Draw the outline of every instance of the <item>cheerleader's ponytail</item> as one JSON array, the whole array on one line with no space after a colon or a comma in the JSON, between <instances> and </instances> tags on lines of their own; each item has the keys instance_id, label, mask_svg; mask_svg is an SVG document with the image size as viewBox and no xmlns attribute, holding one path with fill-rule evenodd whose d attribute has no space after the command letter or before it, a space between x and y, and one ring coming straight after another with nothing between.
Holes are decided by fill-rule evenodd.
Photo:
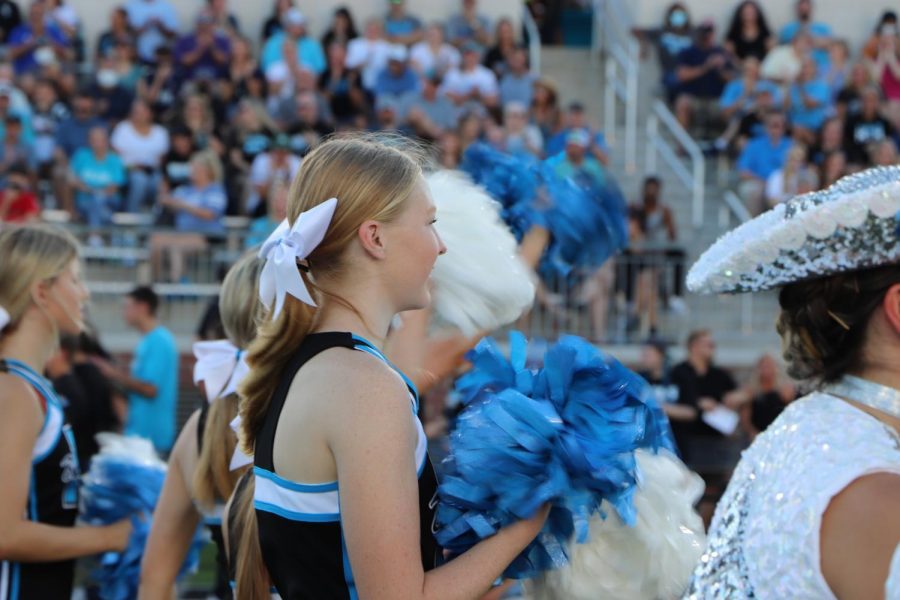
<instances>
[{"instance_id":1,"label":"cheerleader's ponytail","mask_svg":"<svg viewBox=\"0 0 900 600\"><path fill-rule=\"evenodd\" d=\"M235 578L235 597L244 600L271 600L271 584L262 558L253 499L255 484L255 477L251 469L243 475L243 479L239 484L229 511L234 517L229 519L229 537L236 550L231 553Z\"/></svg>"}]
</instances>

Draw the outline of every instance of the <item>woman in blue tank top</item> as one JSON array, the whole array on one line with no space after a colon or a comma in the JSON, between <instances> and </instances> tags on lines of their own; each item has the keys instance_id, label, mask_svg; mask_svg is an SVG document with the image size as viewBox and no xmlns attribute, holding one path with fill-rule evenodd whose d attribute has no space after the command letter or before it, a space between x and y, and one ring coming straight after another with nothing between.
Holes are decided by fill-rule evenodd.
<instances>
[{"instance_id":1,"label":"woman in blue tank top","mask_svg":"<svg viewBox=\"0 0 900 600\"><path fill-rule=\"evenodd\" d=\"M546 507L529 519L510 526L445 565L434 535L437 480L425 448L425 437L416 413L419 397L413 383L383 356L383 343L394 315L429 305L429 274L445 248L433 227L436 211L417 161L393 143L341 137L322 144L307 156L290 192L287 221L264 243L260 255L267 260L260 281L260 297L270 309L247 355L251 370L241 388L242 443L254 454L253 483L241 488L254 502L242 502L254 527L242 527L237 554L237 598L268 598L270 582L283 599L455 599L480 598L541 529L547 514Z\"/></svg>"},{"instance_id":2,"label":"woman in blue tank top","mask_svg":"<svg viewBox=\"0 0 900 600\"><path fill-rule=\"evenodd\" d=\"M132 527L128 520L104 527L74 527L77 514L79 467L72 432L65 420L61 401L42 374L48 359L56 350L60 333L77 334L83 329L82 310L89 294L81 278L77 242L68 234L50 226L30 225L0 231L0 409L0 437L3 441L0 469L0 600L36 599L65 600L71 597L75 558L125 548Z\"/></svg>"}]
</instances>

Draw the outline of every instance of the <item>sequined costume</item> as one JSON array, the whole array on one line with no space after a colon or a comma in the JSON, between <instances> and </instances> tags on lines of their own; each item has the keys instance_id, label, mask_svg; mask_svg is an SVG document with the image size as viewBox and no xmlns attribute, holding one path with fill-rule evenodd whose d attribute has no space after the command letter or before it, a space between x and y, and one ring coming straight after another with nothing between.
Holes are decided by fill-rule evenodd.
<instances>
[{"instance_id":1,"label":"sequined costume","mask_svg":"<svg viewBox=\"0 0 900 600\"><path fill-rule=\"evenodd\" d=\"M744 454L716 511L709 534L707 550L696 569L685 599L834 599L820 569L819 538L822 516L832 498L857 478L875 472L900 473L900 436L886 425L835 396L818 391L791 404ZM900 579L900 561L893 560L891 582Z\"/></svg>"}]
</instances>

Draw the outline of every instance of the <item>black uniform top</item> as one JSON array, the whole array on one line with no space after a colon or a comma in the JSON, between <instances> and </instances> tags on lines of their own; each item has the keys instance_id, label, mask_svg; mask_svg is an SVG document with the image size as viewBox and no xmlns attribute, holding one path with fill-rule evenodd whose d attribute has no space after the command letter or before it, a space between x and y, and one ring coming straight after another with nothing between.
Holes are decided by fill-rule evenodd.
<instances>
[{"instance_id":1,"label":"black uniform top","mask_svg":"<svg viewBox=\"0 0 900 600\"><path fill-rule=\"evenodd\" d=\"M65 419L62 404L48 381L23 363L10 359L0 360L0 371L10 373L26 381L41 397L45 406L44 422L36 440L32 453L32 464L26 513L27 519L50 525L72 527L76 521L78 500L78 484L80 472L73 434ZM0 562L0 600L35 600L68 600L72 593L75 560L30 563L9 561Z\"/></svg>"},{"instance_id":2,"label":"black uniform top","mask_svg":"<svg viewBox=\"0 0 900 600\"><path fill-rule=\"evenodd\" d=\"M307 599L354 599L358 597L352 569L343 536L339 500L339 482L308 484L290 481L276 474L273 462L274 440L278 421L289 389L295 375L306 362L324 350L334 347L342 347L367 352L390 364L384 355L368 341L349 333L330 332L307 335L282 374L255 445L254 471L255 477L254 504L263 559L275 588L284 600ZM417 417L418 441L415 453L419 485L420 543L421 560L425 571L435 568L441 550L434 539L433 528L437 480L426 451L427 440ZM417 411L418 397L414 385L399 370L409 389L414 419Z\"/></svg>"}]
</instances>

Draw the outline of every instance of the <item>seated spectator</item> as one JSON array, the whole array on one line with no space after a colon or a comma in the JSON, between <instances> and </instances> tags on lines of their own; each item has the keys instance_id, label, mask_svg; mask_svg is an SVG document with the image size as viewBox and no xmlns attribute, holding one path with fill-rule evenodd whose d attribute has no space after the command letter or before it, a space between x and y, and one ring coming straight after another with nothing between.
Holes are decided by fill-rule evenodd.
<instances>
[{"instance_id":1,"label":"seated spectator","mask_svg":"<svg viewBox=\"0 0 900 600\"><path fill-rule=\"evenodd\" d=\"M251 165L249 180L249 188L245 213L250 216L257 217L265 214L267 194L277 181L289 186L299 169L301 162L300 158L290 153L290 137L286 134L278 134L275 138L269 151L260 154L256 157Z\"/></svg>"},{"instance_id":2,"label":"seated spectator","mask_svg":"<svg viewBox=\"0 0 900 600\"><path fill-rule=\"evenodd\" d=\"M389 96L383 96L376 100L374 109L375 117L375 121L371 128L372 131L389 132L393 133L404 134L405 132L401 130L403 124L402 117L402 107L400 103L396 98Z\"/></svg>"},{"instance_id":3,"label":"seated spectator","mask_svg":"<svg viewBox=\"0 0 900 600\"><path fill-rule=\"evenodd\" d=\"M817 75L817 67L811 56L804 60L798 79L790 86L786 102L795 137L807 145L815 142L817 132L832 111L831 93L827 83Z\"/></svg>"},{"instance_id":4,"label":"seated spectator","mask_svg":"<svg viewBox=\"0 0 900 600\"><path fill-rule=\"evenodd\" d=\"M7 44L10 33L22 23L21 13L16 2L12 0L0 0L0 44Z\"/></svg>"},{"instance_id":5,"label":"seated spectator","mask_svg":"<svg viewBox=\"0 0 900 600\"><path fill-rule=\"evenodd\" d=\"M810 148L809 154L809 158L812 163L816 165L821 166L826 157L836 152L843 152L844 122L838 117L831 117L824 122L818 134L818 138L815 145Z\"/></svg>"},{"instance_id":6,"label":"seated spectator","mask_svg":"<svg viewBox=\"0 0 900 600\"><path fill-rule=\"evenodd\" d=\"M17 81L12 64L8 62L4 62L0 61L0 93L6 97L9 103L9 108L17 114L23 115L30 114L31 110L30 102L28 97L22 90L17 87Z\"/></svg>"},{"instance_id":7,"label":"seated spectator","mask_svg":"<svg viewBox=\"0 0 900 600\"><path fill-rule=\"evenodd\" d=\"M586 130L571 130L566 137L565 150L561 153L547 158L546 162L558 176L572 179L580 186L591 189L603 187L607 179L606 171L602 164L588 152L591 142L590 133Z\"/></svg>"},{"instance_id":8,"label":"seated spectator","mask_svg":"<svg viewBox=\"0 0 900 600\"><path fill-rule=\"evenodd\" d=\"M764 211L764 199L765 183L773 172L783 167L792 142L786 135L786 118L781 112L772 112L765 117L766 134L752 139L745 145L738 159L736 166L740 180L738 192L752 214L758 214Z\"/></svg>"},{"instance_id":9,"label":"seated spectator","mask_svg":"<svg viewBox=\"0 0 900 600\"><path fill-rule=\"evenodd\" d=\"M275 63L283 62L287 65L292 76L296 79L296 73L301 69L307 69L318 75L326 68L325 56L319 42L307 34L307 20L298 9L292 8L284 13L282 25L284 29L270 37L264 46L261 55L261 68L265 71Z\"/></svg>"},{"instance_id":10,"label":"seated spectator","mask_svg":"<svg viewBox=\"0 0 900 600\"><path fill-rule=\"evenodd\" d=\"M437 147L438 153L438 157L437 161L440 166L445 169L453 170L458 168L460 163L462 149L459 137L457 133L452 131L447 131L439 138Z\"/></svg>"},{"instance_id":11,"label":"seated spectator","mask_svg":"<svg viewBox=\"0 0 900 600\"><path fill-rule=\"evenodd\" d=\"M128 16L130 26L137 36L136 45L139 59L152 65L155 61L158 48L166 45L173 40L179 28L178 17L176 10L169 0L129 0L125 6Z\"/></svg>"},{"instance_id":12,"label":"seated spectator","mask_svg":"<svg viewBox=\"0 0 900 600\"><path fill-rule=\"evenodd\" d=\"M806 31L802 31L793 37L791 43L781 45L771 50L761 65L760 72L763 78L782 84L786 84L795 81L800 72L804 58L811 56L812 46L812 38Z\"/></svg>"},{"instance_id":13,"label":"seated spectator","mask_svg":"<svg viewBox=\"0 0 900 600\"><path fill-rule=\"evenodd\" d=\"M739 155L749 140L766 134L765 119L770 112L776 109L776 103L772 91L767 88L759 88L755 95L751 110L740 119L733 138L723 138L724 145L720 143L720 148L726 147L730 144L734 150L735 155ZM726 135L730 132L726 131Z\"/></svg>"},{"instance_id":14,"label":"seated spectator","mask_svg":"<svg viewBox=\"0 0 900 600\"><path fill-rule=\"evenodd\" d=\"M693 44L694 32L687 7L681 2L673 2L666 10L662 25L658 28L644 29L633 29L632 33L641 41L641 55L646 56L646 42L650 42L654 45L659 63L662 84L667 102L673 104L678 94L680 86L677 75L679 55Z\"/></svg>"},{"instance_id":15,"label":"seated spectator","mask_svg":"<svg viewBox=\"0 0 900 600\"><path fill-rule=\"evenodd\" d=\"M350 41L359 36L353 17L349 9L345 7L340 7L335 10L331 25L322 38L321 42L323 48L328 49L332 44L337 43L346 49Z\"/></svg>"},{"instance_id":16,"label":"seated spectator","mask_svg":"<svg viewBox=\"0 0 900 600\"><path fill-rule=\"evenodd\" d=\"M208 247L209 237L225 234L222 220L227 204L227 199L223 184L221 163L215 153L207 150L195 154L191 161L191 175L189 184L177 188L169 194L163 185L159 203L175 213L175 233L153 233L150 238L151 261L155 281L162 281L162 264L164 256L168 255L170 266L168 281L177 282L184 280L184 259L187 254L200 252Z\"/></svg>"},{"instance_id":17,"label":"seated spectator","mask_svg":"<svg viewBox=\"0 0 900 600\"><path fill-rule=\"evenodd\" d=\"M268 192L267 199L267 213L263 216L254 219L250 224L245 242L245 248L250 248L262 245L275 229L286 219L287 203L290 186L280 181L276 181Z\"/></svg>"},{"instance_id":18,"label":"seated spectator","mask_svg":"<svg viewBox=\"0 0 900 600\"><path fill-rule=\"evenodd\" d=\"M832 102L836 100L849 79L851 70L849 48L846 41L842 40L833 40L829 47L829 65L824 74L824 79L828 86L831 94Z\"/></svg>"},{"instance_id":19,"label":"seated spectator","mask_svg":"<svg viewBox=\"0 0 900 600\"><path fill-rule=\"evenodd\" d=\"M261 39L263 45L276 33L282 31L282 19L288 10L295 7L295 0L274 0L272 12L263 24Z\"/></svg>"},{"instance_id":20,"label":"seated spectator","mask_svg":"<svg viewBox=\"0 0 900 600\"><path fill-rule=\"evenodd\" d=\"M409 124L413 129L418 137L429 140L439 140L445 132L455 130L458 124L459 116L459 109L443 94L439 92L442 81L439 76L422 79L422 88L420 93L410 98L405 108L401 108Z\"/></svg>"},{"instance_id":21,"label":"seated spectator","mask_svg":"<svg viewBox=\"0 0 900 600\"><path fill-rule=\"evenodd\" d=\"M400 44L406 46L419 42L423 38L422 24L420 20L407 12L405 0L389 0L389 9L384 21L384 33L387 40L393 44Z\"/></svg>"},{"instance_id":22,"label":"seated spectator","mask_svg":"<svg viewBox=\"0 0 900 600\"><path fill-rule=\"evenodd\" d=\"M231 54L231 41L225 32L216 30L214 16L207 10L203 10L197 18L195 31L181 37L176 43L174 49L174 54L179 76L183 81L192 81L199 80L212 81L228 77Z\"/></svg>"},{"instance_id":23,"label":"seated spectator","mask_svg":"<svg viewBox=\"0 0 900 600\"><path fill-rule=\"evenodd\" d=\"M757 362L755 371L751 380L739 390L740 398L741 424L751 441L766 429L780 414L788 404L797 398L797 393L794 385L790 380L783 376L776 360L770 354L764 354Z\"/></svg>"},{"instance_id":24,"label":"seated spectator","mask_svg":"<svg viewBox=\"0 0 900 600\"><path fill-rule=\"evenodd\" d=\"M188 129L193 137L194 147L199 151L211 149L220 154L224 153L224 148L217 135L218 129L212 109L206 96L196 93L185 96L181 111L181 117L177 122Z\"/></svg>"},{"instance_id":25,"label":"seated spectator","mask_svg":"<svg viewBox=\"0 0 900 600\"><path fill-rule=\"evenodd\" d=\"M21 137L24 142L30 145L34 144L34 131L32 127L32 109L29 103L27 110L23 111L13 107L13 89L5 85L0 85L0 138L5 130L4 120L10 116L15 116L19 118L21 126Z\"/></svg>"},{"instance_id":26,"label":"seated spectator","mask_svg":"<svg viewBox=\"0 0 900 600\"><path fill-rule=\"evenodd\" d=\"M862 169L870 165L869 147L895 135L895 129L889 121L880 115L880 89L874 85L869 85L862 91L860 112L856 115L852 115L845 121L844 138L844 147L846 152L847 162L851 165L851 169Z\"/></svg>"},{"instance_id":27,"label":"seated spectator","mask_svg":"<svg viewBox=\"0 0 900 600\"><path fill-rule=\"evenodd\" d=\"M446 27L448 41L455 46L461 48L467 42L474 42L482 46L487 46L491 45L490 21L487 17L477 13L477 0L462 0L461 12L453 15L447 20Z\"/></svg>"},{"instance_id":28,"label":"seated spectator","mask_svg":"<svg viewBox=\"0 0 900 600\"><path fill-rule=\"evenodd\" d=\"M900 164L900 160L898 160L898 149L896 144L893 139L888 138L880 141L872 149L870 153L870 159L873 166L892 166Z\"/></svg>"},{"instance_id":29,"label":"seated spectator","mask_svg":"<svg viewBox=\"0 0 900 600\"><path fill-rule=\"evenodd\" d=\"M160 46L156 52L156 63L147 69L143 79L138 82L136 89L137 97L147 102L157 114L165 114L174 108L180 90L180 86L172 52L167 46Z\"/></svg>"},{"instance_id":30,"label":"seated spectator","mask_svg":"<svg viewBox=\"0 0 900 600\"><path fill-rule=\"evenodd\" d=\"M128 19L128 14L126 10L123 6L117 6L110 12L110 28L100 35L96 44L95 62L101 58L111 56L116 45L121 44L133 45L134 41L134 32L131 28Z\"/></svg>"},{"instance_id":31,"label":"seated spectator","mask_svg":"<svg viewBox=\"0 0 900 600\"><path fill-rule=\"evenodd\" d=\"M836 115L845 121L852 115L858 114L861 109L861 98L863 90L868 86L872 84L869 68L863 62L857 62L851 67L848 82L838 95L836 102Z\"/></svg>"},{"instance_id":32,"label":"seated spectator","mask_svg":"<svg viewBox=\"0 0 900 600\"><path fill-rule=\"evenodd\" d=\"M503 122L505 143L503 148L508 154L537 158L541 158L543 154L543 138L538 128L528 122L528 112L527 105L514 101L504 105Z\"/></svg>"},{"instance_id":33,"label":"seated spectator","mask_svg":"<svg viewBox=\"0 0 900 600\"><path fill-rule=\"evenodd\" d=\"M602 132L591 127L588 121L585 108L580 102L571 102L568 107L564 117L563 128L556 133L547 141L545 149L547 156L555 156L564 150L567 143L567 137L570 132L578 130L588 131L590 138L590 154L604 165L608 165L609 155L609 147Z\"/></svg>"},{"instance_id":34,"label":"seated spectator","mask_svg":"<svg viewBox=\"0 0 900 600\"><path fill-rule=\"evenodd\" d=\"M285 63L275 63L265 71L265 89L266 95L264 103L267 114L279 128L285 127L288 121L293 118L294 102L292 97L293 87L290 80L291 74Z\"/></svg>"},{"instance_id":35,"label":"seated spectator","mask_svg":"<svg viewBox=\"0 0 900 600\"><path fill-rule=\"evenodd\" d=\"M507 18L503 18L498 21L496 28L495 45L488 49L483 61L484 65L495 72L499 79L507 70L510 56L518 48L514 29L511 20Z\"/></svg>"},{"instance_id":36,"label":"seated spectator","mask_svg":"<svg viewBox=\"0 0 900 600\"><path fill-rule=\"evenodd\" d=\"M707 125L714 121L718 113L716 106L726 84L733 74L733 69L726 50L715 43L714 25L711 20L705 20L698 29L695 43L680 54L678 60L677 76L679 84L679 92L675 105L675 113L680 125L690 132L692 124L696 121L695 116L702 116Z\"/></svg>"},{"instance_id":37,"label":"seated spectator","mask_svg":"<svg viewBox=\"0 0 900 600\"><path fill-rule=\"evenodd\" d=\"M119 73L115 70L113 60L108 57L100 60L90 91L96 101L99 116L109 123L117 123L127 116L134 101L135 96L120 81Z\"/></svg>"},{"instance_id":38,"label":"seated spectator","mask_svg":"<svg viewBox=\"0 0 900 600\"><path fill-rule=\"evenodd\" d=\"M755 56L749 56L743 60L741 76L728 82L719 100L719 109L726 120L739 119L753 111L759 91L764 89L769 91L778 104L780 97L780 91L774 83L760 78L760 62Z\"/></svg>"},{"instance_id":39,"label":"seated spectator","mask_svg":"<svg viewBox=\"0 0 900 600\"><path fill-rule=\"evenodd\" d=\"M333 42L327 49L328 66L319 78L318 86L327 101L332 115L339 124L354 122L360 115L364 115L367 109L365 94L360 83L360 77L358 72L352 71L346 67L346 59L347 51L345 46L338 42Z\"/></svg>"},{"instance_id":40,"label":"seated spectator","mask_svg":"<svg viewBox=\"0 0 900 600\"><path fill-rule=\"evenodd\" d=\"M10 32L7 40L9 57L12 61L17 76L37 73L42 66L55 62L67 63L75 58L71 42L61 30L53 24L47 22L47 16L46 7L43 2L37 1L30 5L28 21L23 23Z\"/></svg>"},{"instance_id":41,"label":"seated spectator","mask_svg":"<svg viewBox=\"0 0 900 600\"><path fill-rule=\"evenodd\" d=\"M827 23L813 21L813 0L796 0L795 8L797 20L789 23L783 27L779 35L779 44L790 44L800 32L807 32L811 37L812 47L819 55L816 59L818 64L824 63L821 57L827 58L828 47L832 37L832 29Z\"/></svg>"},{"instance_id":42,"label":"seated spectator","mask_svg":"<svg viewBox=\"0 0 900 600\"><path fill-rule=\"evenodd\" d=\"M542 77L537 80L533 87L533 94L530 109L530 120L539 127L544 138L549 139L560 127L560 112L556 85L550 78Z\"/></svg>"},{"instance_id":43,"label":"seated spectator","mask_svg":"<svg viewBox=\"0 0 900 600\"><path fill-rule=\"evenodd\" d=\"M736 59L742 62L749 58L753 58L760 62L764 59L769 50L774 46L775 40L768 25L766 18L759 4L754 0L744 0L734 11L730 25L723 44L726 50Z\"/></svg>"},{"instance_id":44,"label":"seated spectator","mask_svg":"<svg viewBox=\"0 0 900 600\"><path fill-rule=\"evenodd\" d=\"M814 166L807 162L807 148L801 144L794 144L788 152L784 166L776 170L767 179L765 192L767 208L771 208L790 199L796 195L814 191L818 189L818 175Z\"/></svg>"},{"instance_id":45,"label":"seated spectator","mask_svg":"<svg viewBox=\"0 0 900 600\"><path fill-rule=\"evenodd\" d=\"M59 101L55 85L50 80L42 79L36 84L34 98L34 111L32 115L32 126L34 134L34 147L35 159L42 179L51 178L54 160L56 156L56 138L59 125L70 117L69 111L65 104Z\"/></svg>"},{"instance_id":46,"label":"seated spectator","mask_svg":"<svg viewBox=\"0 0 900 600\"><path fill-rule=\"evenodd\" d=\"M677 406L678 392L678 387L671 382L670 373L670 364L667 356L665 343L650 341L642 347L640 357L640 364L636 372L647 381L650 386L652 396L671 421L677 419L669 413L671 408L684 408Z\"/></svg>"},{"instance_id":47,"label":"seated spectator","mask_svg":"<svg viewBox=\"0 0 900 600\"><path fill-rule=\"evenodd\" d=\"M0 191L0 224L5 223L20 224L33 221L39 218L41 210L36 194L32 191L32 177L27 165L20 163L14 163L6 168L4 185Z\"/></svg>"},{"instance_id":48,"label":"seated spectator","mask_svg":"<svg viewBox=\"0 0 900 600\"><path fill-rule=\"evenodd\" d=\"M191 170L190 161L195 152L193 132L183 125L177 125L170 130L170 150L164 157L162 161L162 180L165 185L165 189L171 190L189 183ZM156 205L156 226L169 227L174 226L175 214L161 205Z\"/></svg>"},{"instance_id":49,"label":"seated spectator","mask_svg":"<svg viewBox=\"0 0 900 600\"><path fill-rule=\"evenodd\" d=\"M213 23L216 29L231 38L240 36L241 32L238 19L234 13L229 11L228 4L228 0L208 0L206 10L213 19Z\"/></svg>"},{"instance_id":50,"label":"seated spectator","mask_svg":"<svg viewBox=\"0 0 900 600\"><path fill-rule=\"evenodd\" d=\"M71 44L74 52L73 61L82 59L83 41L80 37L80 28L81 24L78 14L71 4L67 4L64 0L47 0L47 10L46 21L48 25L54 25L64 34Z\"/></svg>"},{"instance_id":51,"label":"seated spectator","mask_svg":"<svg viewBox=\"0 0 900 600\"><path fill-rule=\"evenodd\" d=\"M883 95L888 105L886 111L895 124L900 124L900 37L896 25L892 26L883 26L884 30L879 37L878 50L876 57L870 64L870 68L873 80L879 84Z\"/></svg>"},{"instance_id":52,"label":"seated spectator","mask_svg":"<svg viewBox=\"0 0 900 600\"><path fill-rule=\"evenodd\" d=\"M347 68L358 71L361 76L361 81L364 89L370 92L374 89L376 81L379 75L388 64L388 56L391 50L391 45L384 37L383 29L381 21L377 19L369 19L366 23L363 37L352 40L348 45L346 64Z\"/></svg>"},{"instance_id":53,"label":"seated spectator","mask_svg":"<svg viewBox=\"0 0 900 600\"><path fill-rule=\"evenodd\" d=\"M161 177L160 167L162 159L169 150L169 137L166 129L153 122L153 114L148 104L142 100L136 100L133 104L127 120L122 121L112 130L111 145L121 158L128 170L128 192L123 209L128 212L137 212L148 206L158 187Z\"/></svg>"},{"instance_id":54,"label":"seated spectator","mask_svg":"<svg viewBox=\"0 0 900 600\"><path fill-rule=\"evenodd\" d=\"M411 65L422 77L443 76L449 69L458 67L461 60L460 52L453 46L445 42L443 27L439 24L433 23L425 30L425 38L411 48L410 57Z\"/></svg>"},{"instance_id":55,"label":"seated spectator","mask_svg":"<svg viewBox=\"0 0 900 600\"><path fill-rule=\"evenodd\" d=\"M95 228L111 224L112 214L121 208L121 190L127 181L125 166L120 157L109 149L108 133L104 127L94 127L89 134L89 147L79 149L73 157L70 165L71 185L76 191L75 204L82 221L86 223L91 230L90 245L98 245L102 242Z\"/></svg>"},{"instance_id":56,"label":"seated spectator","mask_svg":"<svg viewBox=\"0 0 900 600\"><path fill-rule=\"evenodd\" d=\"M480 64L482 48L474 42L467 42L462 49L462 62L460 68L450 69L444 79L442 90L457 106L463 106L472 103L480 104L488 108L497 106L499 99L499 93L497 79L493 72Z\"/></svg>"},{"instance_id":57,"label":"seated spectator","mask_svg":"<svg viewBox=\"0 0 900 600\"><path fill-rule=\"evenodd\" d=\"M231 56L228 68L228 76L237 95L244 96L247 92L247 82L259 69L259 64L253 54L250 42L245 38L238 36L231 39Z\"/></svg>"},{"instance_id":58,"label":"seated spectator","mask_svg":"<svg viewBox=\"0 0 900 600\"><path fill-rule=\"evenodd\" d=\"M303 91L298 93L295 101L296 109L295 116L285 129L290 141L290 150L294 155L303 156L320 143L323 138L334 133L334 129L329 121L324 118L319 109L320 104L314 91Z\"/></svg>"},{"instance_id":59,"label":"seated spectator","mask_svg":"<svg viewBox=\"0 0 900 600\"><path fill-rule=\"evenodd\" d=\"M0 186L5 179L5 174L14 164L23 164L28 171L30 177L34 178L37 165L32 143L26 140L23 134L22 119L18 115L8 114L3 121L4 128L0 142Z\"/></svg>"},{"instance_id":60,"label":"seated spectator","mask_svg":"<svg viewBox=\"0 0 900 600\"><path fill-rule=\"evenodd\" d=\"M821 170L820 185L821 189L825 189L835 183L848 173L846 157L844 151L835 151L825 156L822 162Z\"/></svg>"},{"instance_id":61,"label":"seated spectator","mask_svg":"<svg viewBox=\"0 0 900 600\"><path fill-rule=\"evenodd\" d=\"M531 72L528 66L528 57L527 50L522 46L512 51L508 58L507 68L501 77L499 83L500 102L505 105L509 102L518 102L527 106L531 105L534 84L537 79L537 75Z\"/></svg>"},{"instance_id":62,"label":"seated spectator","mask_svg":"<svg viewBox=\"0 0 900 600\"><path fill-rule=\"evenodd\" d=\"M872 33L864 45L861 52L862 58L871 61L876 60L879 53L879 46L883 35L890 32L892 27L896 32L898 29L898 20L896 12L892 10L885 10L881 15Z\"/></svg>"},{"instance_id":63,"label":"seated spectator","mask_svg":"<svg viewBox=\"0 0 900 600\"><path fill-rule=\"evenodd\" d=\"M400 103L405 102L408 97L418 92L420 84L418 76L408 63L408 51L403 45L393 45L388 56L388 65L379 75L375 83L374 92L376 99L384 97L392 97Z\"/></svg>"},{"instance_id":64,"label":"seated spectator","mask_svg":"<svg viewBox=\"0 0 900 600\"><path fill-rule=\"evenodd\" d=\"M478 142L483 140L485 131L485 117L483 109L474 108L462 112L457 127L457 135L460 151L460 155L473 143Z\"/></svg>"},{"instance_id":65,"label":"seated spectator","mask_svg":"<svg viewBox=\"0 0 900 600\"><path fill-rule=\"evenodd\" d=\"M138 82L145 76L145 67L138 63L134 46L129 43L117 43L113 48L111 54L111 68L118 74L118 83L127 90L130 95L136 94ZM102 62L102 58L98 63Z\"/></svg>"}]
</instances>

